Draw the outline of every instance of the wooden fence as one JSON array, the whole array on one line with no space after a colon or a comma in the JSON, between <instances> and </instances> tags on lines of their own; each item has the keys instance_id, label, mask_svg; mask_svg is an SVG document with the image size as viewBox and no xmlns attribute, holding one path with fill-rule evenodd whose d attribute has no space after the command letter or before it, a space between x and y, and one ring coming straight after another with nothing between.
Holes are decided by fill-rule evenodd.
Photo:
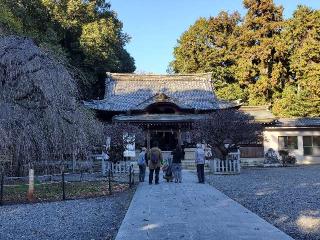
<instances>
[{"instance_id":1,"label":"wooden fence","mask_svg":"<svg viewBox=\"0 0 320 240\"><path fill-rule=\"evenodd\" d=\"M240 148L241 152L241 158L263 158L264 156L264 147L262 146L244 146Z\"/></svg>"},{"instance_id":2,"label":"wooden fence","mask_svg":"<svg viewBox=\"0 0 320 240\"><path fill-rule=\"evenodd\" d=\"M133 164L131 162L123 161L115 163L108 161L106 163L106 170L107 172L111 170L111 172L115 174L116 173L120 174L125 173L130 173L130 170L131 172L133 168Z\"/></svg>"},{"instance_id":3,"label":"wooden fence","mask_svg":"<svg viewBox=\"0 0 320 240\"><path fill-rule=\"evenodd\" d=\"M210 160L209 163L209 167L211 171L215 174L239 174L241 170L240 161L240 151L233 153L229 153L226 160L216 159Z\"/></svg>"}]
</instances>

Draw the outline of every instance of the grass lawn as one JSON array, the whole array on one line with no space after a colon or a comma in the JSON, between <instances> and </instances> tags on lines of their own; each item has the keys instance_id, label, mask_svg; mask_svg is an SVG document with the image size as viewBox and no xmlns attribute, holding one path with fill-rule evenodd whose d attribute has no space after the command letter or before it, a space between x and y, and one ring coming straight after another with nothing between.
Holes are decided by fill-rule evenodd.
<instances>
[{"instance_id":1,"label":"grass lawn","mask_svg":"<svg viewBox=\"0 0 320 240\"><path fill-rule=\"evenodd\" d=\"M65 193L67 199L72 199L103 196L109 195L109 187L107 181L90 181L86 182L65 182ZM54 183L36 183L35 186L34 196L31 202L51 201L55 201L62 200L62 183L52 182ZM20 184L18 185L12 185L14 186L6 185L4 188L4 203L23 203L29 201L27 197L28 188L28 184ZM112 183L112 193L125 191L129 187L128 184L120 183Z\"/></svg>"}]
</instances>

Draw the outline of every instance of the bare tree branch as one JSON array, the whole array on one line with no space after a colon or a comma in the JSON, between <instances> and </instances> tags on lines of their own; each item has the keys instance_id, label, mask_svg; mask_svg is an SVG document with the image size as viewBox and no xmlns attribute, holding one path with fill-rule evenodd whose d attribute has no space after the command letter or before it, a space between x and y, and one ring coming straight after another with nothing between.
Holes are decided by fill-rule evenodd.
<instances>
[{"instance_id":1,"label":"bare tree branch","mask_svg":"<svg viewBox=\"0 0 320 240\"><path fill-rule=\"evenodd\" d=\"M239 111L230 109L232 110L225 110L217 111L213 113L209 114L203 119L198 121L193 124L193 135L195 140L199 142L204 141L214 147L217 152L217 149L224 160L231 149L239 146L239 144L247 142L256 142L261 135L261 128L260 124L254 122L252 117Z\"/></svg>"},{"instance_id":2,"label":"bare tree branch","mask_svg":"<svg viewBox=\"0 0 320 240\"><path fill-rule=\"evenodd\" d=\"M76 154L77 158L86 159L91 150L92 146L103 144L103 125L95 120L93 114L89 112L77 101L78 93L75 80L67 69L61 64L35 45L32 40L20 37L1 37L0 42L0 89L0 161L9 166L10 174L21 175L24 170L23 166L45 160L58 161L70 158L70 154Z\"/></svg>"}]
</instances>

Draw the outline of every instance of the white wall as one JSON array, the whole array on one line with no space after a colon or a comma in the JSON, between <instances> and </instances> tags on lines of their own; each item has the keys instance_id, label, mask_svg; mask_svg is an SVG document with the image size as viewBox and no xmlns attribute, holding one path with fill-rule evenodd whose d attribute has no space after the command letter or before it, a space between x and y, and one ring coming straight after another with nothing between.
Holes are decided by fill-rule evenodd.
<instances>
[{"instance_id":1,"label":"white wall","mask_svg":"<svg viewBox=\"0 0 320 240\"><path fill-rule=\"evenodd\" d=\"M303 153L303 136L320 136L320 129L318 128L306 128L302 129L292 128L274 128L270 127L270 128L266 127L264 131L264 152L265 152L270 148L274 149L277 153L279 149L278 142L278 137L281 136L297 136L298 138L298 149L292 150L290 150L290 153L294 155L296 157L298 165L299 164L303 164L320 163L320 157L310 156L304 156Z\"/></svg>"}]
</instances>

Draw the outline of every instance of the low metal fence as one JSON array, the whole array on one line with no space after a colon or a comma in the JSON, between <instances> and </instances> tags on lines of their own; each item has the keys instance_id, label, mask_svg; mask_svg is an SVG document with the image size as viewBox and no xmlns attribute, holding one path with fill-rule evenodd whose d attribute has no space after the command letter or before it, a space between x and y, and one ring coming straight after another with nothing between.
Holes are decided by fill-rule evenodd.
<instances>
[{"instance_id":1,"label":"low metal fence","mask_svg":"<svg viewBox=\"0 0 320 240\"><path fill-rule=\"evenodd\" d=\"M28 176L20 177L14 177L6 176L5 171L0 171L0 205L7 204L22 203L48 201L54 201L72 199L110 195L116 192L123 191L133 186L137 177L134 170L133 164L129 162L122 162L118 163L106 162L106 170L103 174L102 170L98 172L89 171L73 172L62 166L59 174L43 175L36 175L34 169L30 168Z\"/></svg>"}]
</instances>

